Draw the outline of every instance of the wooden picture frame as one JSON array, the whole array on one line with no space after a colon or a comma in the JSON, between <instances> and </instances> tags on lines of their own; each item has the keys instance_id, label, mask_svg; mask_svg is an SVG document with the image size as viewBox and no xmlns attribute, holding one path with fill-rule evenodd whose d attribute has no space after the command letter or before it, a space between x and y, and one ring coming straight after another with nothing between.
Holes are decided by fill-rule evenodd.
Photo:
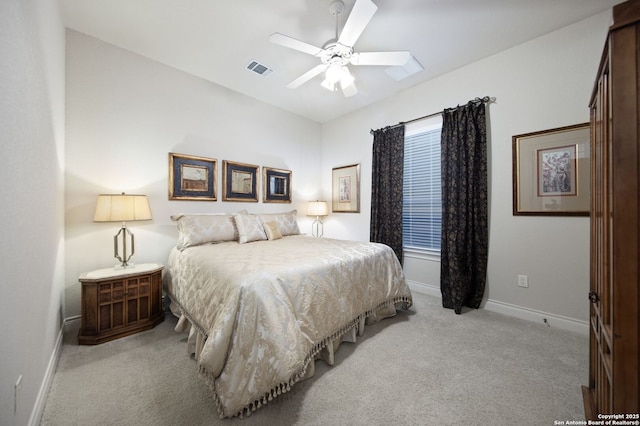
<instances>
[{"instance_id":1,"label":"wooden picture frame","mask_svg":"<svg viewBox=\"0 0 640 426\"><path fill-rule=\"evenodd\" d=\"M169 163L168 196L169 200L217 201L216 189L217 187L217 159L204 157L173 153L169 153L168 159Z\"/></svg>"},{"instance_id":2,"label":"wooden picture frame","mask_svg":"<svg viewBox=\"0 0 640 426\"><path fill-rule=\"evenodd\" d=\"M513 215L562 216L588 216L590 207L590 123L585 123L512 136L513 170Z\"/></svg>"},{"instance_id":3,"label":"wooden picture frame","mask_svg":"<svg viewBox=\"0 0 640 426\"><path fill-rule=\"evenodd\" d=\"M291 203L292 199L291 194L291 180L292 172L289 170L263 167L263 203Z\"/></svg>"},{"instance_id":4,"label":"wooden picture frame","mask_svg":"<svg viewBox=\"0 0 640 426\"><path fill-rule=\"evenodd\" d=\"M259 166L255 165L228 161L223 159L223 201L246 202L258 202L258 170Z\"/></svg>"},{"instance_id":5,"label":"wooden picture frame","mask_svg":"<svg viewBox=\"0 0 640 426\"><path fill-rule=\"evenodd\" d=\"M360 164L346 165L348 166L337 167L332 169L332 212L356 213L360 213Z\"/></svg>"}]
</instances>

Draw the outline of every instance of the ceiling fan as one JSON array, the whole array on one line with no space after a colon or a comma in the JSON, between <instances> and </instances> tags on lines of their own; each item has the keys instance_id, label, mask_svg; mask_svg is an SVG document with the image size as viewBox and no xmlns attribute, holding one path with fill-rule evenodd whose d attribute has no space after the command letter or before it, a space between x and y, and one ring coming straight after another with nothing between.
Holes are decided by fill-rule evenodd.
<instances>
[{"instance_id":1,"label":"ceiling fan","mask_svg":"<svg viewBox=\"0 0 640 426\"><path fill-rule=\"evenodd\" d=\"M354 52L354 45L377 10L377 6L370 0L356 0L350 15L347 19L341 33L338 35L338 17L344 10L344 3L340 1L333 1L329 7L330 13L336 17L336 36L328 41L320 48L307 43L279 33L275 33L270 36L270 41L274 43L318 57L322 62L285 86L290 88L295 89L325 71L325 78L321 85L332 91L336 91L339 84L345 97L354 96L357 92L353 77L349 71L347 64L357 65L401 66L407 63L411 57L410 51L372 52Z\"/></svg>"}]
</instances>

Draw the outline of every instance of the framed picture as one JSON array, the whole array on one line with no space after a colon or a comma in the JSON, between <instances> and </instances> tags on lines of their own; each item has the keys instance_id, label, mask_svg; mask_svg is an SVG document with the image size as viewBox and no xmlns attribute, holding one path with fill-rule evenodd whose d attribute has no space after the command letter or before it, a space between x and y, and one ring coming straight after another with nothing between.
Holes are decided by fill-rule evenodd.
<instances>
[{"instance_id":1,"label":"framed picture","mask_svg":"<svg viewBox=\"0 0 640 426\"><path fill-rule=\"evenodd\" d=\"M360 213L360 195L359 191L360 183L360 164L355 164L346 166L333 168L332 171L332 212L339 212Z\"/></svg>"},{"instance_id":2,"label":"framed picture","mask_svg":"<svg viewBox=\"0 0 640 426\"><path fill-rule=\"evenodd\" d=\"M589 123L575 125L518 135L512 137L513 166L513 215L580 216L588 216L590 207L590 128Z\"/></svg>"},{"instance_id":3,"label":"framed picture","mask_svg":"<svg viewBox=\"0 0 640 426\"><path fill-rule=\"evenodd\" d=\"M217 173L217 159L171 153L169 153L169 200L185 200L216 201Z\"/></svg>"},{"instance_id":4,"label":"framed picture","mask_svg":"<svg viewBox=\"0 0 640 426\"><path fill-rule=\"evenodd\" d=\"M258 202L258 185L257 181L258 177L258 166L254 165L234 162L223 160L223 201L233 201Z\"/></svg>"},{"instance_id":5,"label":"framed picture","mask_svg":"<svg viewBox=\"0 0 640 426\"><path fill-rule=\"evenodd\" d=\"M263 202L268 203L291 203L291 176L292 172L287 170L263 167Z\"/></svg>"}]
</instances>

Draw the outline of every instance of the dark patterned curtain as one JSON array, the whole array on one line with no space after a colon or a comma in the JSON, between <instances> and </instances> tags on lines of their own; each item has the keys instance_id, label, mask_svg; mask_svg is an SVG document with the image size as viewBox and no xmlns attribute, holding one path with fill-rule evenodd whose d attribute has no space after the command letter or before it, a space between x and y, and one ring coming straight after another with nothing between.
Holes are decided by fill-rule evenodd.
<instances>
[{"instance_id":1,"label":"dark patterned curtain","mask_svg":"<svg viewBox=\"0 0 640 426\"><path fill-rule=\"evenodd\" d=\"M393 249L402 264L402 211L403 189L404 137L405 128L403 124L389 128L374 131L372 169L371 210L370 241L384 243Z\"/></svg>"},{"instance_id":2,"label":"dark patterned curtain","mask_svg":"<svg viewBox=\"0 0 640 426\"><path fill-rule=\"evenodd\" d=\"M486 279L488 251L488 207L487 184L487 152L485 103L477 99L464 106L444 110L441 143L442 173L442 233L441 256L441 284L442 302L444 307L454 309L456 314L460 314L462 306L478 309L483 297Z\"/></svg>"}]
</instances>

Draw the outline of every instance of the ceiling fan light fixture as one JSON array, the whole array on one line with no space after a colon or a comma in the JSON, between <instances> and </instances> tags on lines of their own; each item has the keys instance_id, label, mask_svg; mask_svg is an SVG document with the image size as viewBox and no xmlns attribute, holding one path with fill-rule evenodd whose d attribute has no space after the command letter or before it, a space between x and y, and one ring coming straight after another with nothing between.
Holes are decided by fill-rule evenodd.
<instances>
[{"instance_id":1,"label":"ceiling fan light fixture","mask_svg":"<svg viewBox=\"0 0 640 426\"><path fill-rule=\"evenodd\" d=\"M343 73L343 66L339 64L331 64L327 69L325 75L326 79L335 85L337 83L342 79Z\"/></svg>"},{"instance_id":2,"label":"ceiling fan light fixture","mask_svg":"<svg viewBox=\"0 0 640 426\"><path fill-rule=\"evenodd\" d=\"M341 72L340 83L342 88L346 87L352 84L354 84L353 83L355 79L353 75L351 74L346 66L343 66Z\"/></svg>"},{"instance_id":3,"label":"ceiling fan light fixture","mask_svg":"<svg viewBox=\"0 0 640 426\"><path fill-rule=\"evenodd\" d=\"M346 97L351 97L357 94L358 92L353 78L349 79L341 80L341 83L340 83L343 94Z\"/></svg>"},{"instance_id":4,"label":"ceiling fan light fixture","mask_svg":"<svg viewBox=\"0 0 640 426\"><path fill-rule=\"evenodd\" d=\"M325 78L321 84L321 86L331 91L336 91L338 83L342 89L351 85L352 85L355 79L346 66L338 64L331 64L327 69L325 73Z\"/></svg>"},{"instance_id":5,"label":"ceiling fan light fixture","mask_svg":"<svg viewBox=\"0 0 640 426\"><path fill-rule=\"evenodd\" d=\"M322 81L321 86L330 91L336 91L336 82L332 82L330 79L326 78Z\"/></svg>"},{"instance_id":6,"label":"ceiling fan light fixture","mask_svg":"<svg viewBox=\"0 0 640 426\"><path fill-rule=\"evenodd\" d=\"M346 66L336 63L329 65L325 73L325 78L321 85L323 87L331 91L336 91L338 83L343 88L349 86L354 82L354 78L351 74Z\"/></svg>"}]
</instances>

